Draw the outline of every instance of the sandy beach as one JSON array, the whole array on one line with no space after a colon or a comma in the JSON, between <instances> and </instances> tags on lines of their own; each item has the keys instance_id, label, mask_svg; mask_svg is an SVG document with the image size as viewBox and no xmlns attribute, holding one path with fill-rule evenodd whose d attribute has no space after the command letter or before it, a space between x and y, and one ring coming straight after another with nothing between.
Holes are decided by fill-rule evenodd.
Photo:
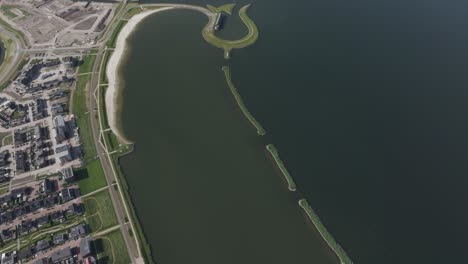
<instances>
[{"instance_id":1,"label":"sandy beach","mask_svg":"<svg viewBox=\"0 0 468 264\"><path fill-rule=\"evenodd\" d=\"M127 39L136 28L139 23L148 16L161 11L172 9L174 7L164 7L157 9L143 12L132 17L120 32L116 42L116 47L108 62L106 69L106 74L109 84L105 96L106 111L110 128L114 134L118 136L118 138L126 143L132 143L127 139L126 139L117 122L117 109L118 97L120 92L119 81L117 74L121 62L124 58L125 54Z\"/></svg>"}]
</instances>

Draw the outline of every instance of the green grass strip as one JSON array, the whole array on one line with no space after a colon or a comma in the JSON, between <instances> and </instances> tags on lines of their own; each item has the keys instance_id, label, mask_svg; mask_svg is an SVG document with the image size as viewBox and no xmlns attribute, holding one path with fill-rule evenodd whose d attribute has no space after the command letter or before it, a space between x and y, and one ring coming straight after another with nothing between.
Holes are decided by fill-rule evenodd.
<instances>
[{"instance_id":1,"label":"green grass strip","mask_svg":"<svg viewBox=\"0 0 468 264\"><path fill-rule=\"evenodd\" d=\"M122 233L120 229L119 229L107 234L96 238L99 240L102 240L102 251L98 253L98 259L100 263L130 263L132 262L129 256L125 242Z\"/></svg>"},{"instance_id":2,"label":"green grass strip","mask_svg":"<svg viewBox=\"0 0 468 264\"><path fill-rule=\"evenodd\" d=\"M231 75L229 66L223 66L222 69L225 74L225 77L228 85L238 105L244 114L247 118L257 130L258 135L265 135L266 133L265 129L262 126L248 110L243 101L238 91L234 85L231 78Z\"/></svg>"},{"instance_id":3,"label":"green grass strip","mask_svg":"<svg viewBox=\"0 0 468 264\"><path fill-rule=\"evenodd\" d=\"M86 197L83 201L84 203L87 221L92 232L97 232L111 227L119 224L115 211L111 198L110 194L108 190L104 190L91 196Z\"/></svg>"},{"instance_id":4,"label":"green grass strip","mask_svg":"<svg viewBox=\"0 0 468 264\"><path fill-rule=\"evenodd\" d=\"M99 159L95 159L87 163L87 167L79 168L74 172L79 184L81 194L84 195L107 186L107 183L101 163Z\"/></svg>"},{"instance_id":5,"label":"green grass strip","mask_svg":"<svg viewBox=\"0 0 468 264\"><path fill-rule=\"evenodd\" d=\"M332 235L328 232L326 228L320 220L318 216L310 206L306 199L302 199L298 202L300 207L304 210L316 228L320 233L323 238L336 254L340 260L341 264L352 264L353 262L347 254L339 244L335 240Z\"/></svg>"},{"instance_id":6,"label":"green grass strip","mask_svg":"<svg viewBox=\"0 0 468 264\"><path fill-rule=\"evenodd\" d=\"M232 15L232 11L236 4L235 3L231 3L229 4L222 5L218 7L217 7L208 4L207 7L209 10L215 13L219 13L224 12L230 15Z\"/></svg>"},{"instance_id":7,"label":"green grass strip","mask_svg":"<svg viewBox=\"0 0 468 264\"><path fill-rule=\"evenodd\" d=\"M88 73L92 72L92 70L96 57L95 55L88 55L84 56L82 64L79 67L78 74Z\"/></svg>"},{"instance_id":8,"label":"green grass strip","mask_svg":"<svg viewBox=\"0 0 468 264\"><path fill-rule=\"evenodd\" d=\"M17 17L17 15L11 11L13 8L17 8L14 6L8 5L4 5L0 7L0 11L1 11L7 16L8 16L9 19L13 19Z\"/></svg>"},{"instance_id":9,"label":"green grass strip","mask_svg":"<svg viewBox=\"0 0 468 264\"><path fill-rule=\"evenodd\" d=\"M283 162L280 158L278 152L276 148L273 144L270 144L266 146L267 149L270 153L274 159L282 173L288 184L288 189L291 191L296 191L296 185L291 175L290 175Z\"/></svg>"},{"instance_id":10,"label":"green grass strip","mask_svg":"<svg viewBox=\"0 0 468 264\"><path fill-rule=\"evenodd\" d=\"M258 29L254 21L247 16L247 11L251 4L244 6L239 10L239 16L248 29L248 34L241 39L237 40L225 40L220 38L216 36L213 29L209 23L202 31L202 34L205 40L216 47L224 49L224 56L227 60L230 56L230 51L233 49L238 49L243 48L249 46L253 44L257 41L259 33Z\"/></svg>"},{"instance_id":11,"label":"green grass strip","mask_svg":"<svg viewBox=\"0 0 468 264\"><path fill-rule=\"evenodd\" d=\"M127 23L127 21L125 20L120 20L116 26L116 27L112 33L112 34L108 42L107 41L107 46L111 48L115 48L117 38L119 34L122 29Z\"/></svg>"},{"instance_id":12,"label":"green grass strip","mask_svg":"<svg viewBox=\"0 0 468 264\"><path fill-rule=\"evenodd\" d=\"M17 36L21 42L22 42L23 46L27 46L27 42L26 44L27 39L23 32L19 30L16 30L14 26L12 26L7 22L4 20L0 19L0 26L5 28L7 30L11 32Z\"/></svg>"},{"instance_id":13,"label":"green grass strip","mask_svg":"<svg viewBox=\"0 0 468 264\"><path fill-rule=\"evenodd\" d=\"M76 117L77 124L79 128L80 139L83 147L84 153L84 160L89 161L97 156L97 153L93 138L90 115L95 114L93 111L89 112L88 109L88 104L89 92L88 85L91 75L82 75L77 78L76 86L73 97L73 108L72 110Z\"/></svg>"}]
</instances>

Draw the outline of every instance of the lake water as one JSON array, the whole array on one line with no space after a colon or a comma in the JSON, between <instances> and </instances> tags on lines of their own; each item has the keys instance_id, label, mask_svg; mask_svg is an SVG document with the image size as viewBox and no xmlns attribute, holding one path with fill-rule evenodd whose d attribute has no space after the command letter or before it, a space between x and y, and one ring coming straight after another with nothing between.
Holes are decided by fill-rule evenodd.
<instances>
[{"instance_id":1,"label":"lake water","mask_svg":"<svg viewBox=\"0 0 468 264\"><path fill-rule=\"evenodd\" d=\"M136 141L136 152L122 160L139 216L157 259L163 263L337 263L329 251L319 240L295 203L299 195L289 193L263 147L274 142L299 187L300 195L307 198L329 230L356 263L468 263L463 249L468 233L468 215L463 208L467 202L468 114L468 22L466 1L373 1L369 0L343 1L336 0L300 1L258 0L248 12L260 28L260 40L252 47L234 51L230 61L223 60L222 51L205 44L199 33L206 20L202 15L188 11L172 11L156 15L146 20L131 40L132 51L123 74L126 81L123 111L123 123L127 136ZM261 138L242 116L227 89L220 66L230 64L235 83L250 110L268 131L268 136ZM235 39L246 32L239 19L234 16L229 18L222 36ZM206 1L177 1L200 4Z\"/></svg>"},{"instance_id":2,"label":"lake water","mask_svg":"<svg viewBox=\"0 0 468 264\"><path fill-rule=\"evenodd\" d=\"M0 42L0 65L2 64L5 57L5 48L3 42Z\"/></svg>"}]
</instances>

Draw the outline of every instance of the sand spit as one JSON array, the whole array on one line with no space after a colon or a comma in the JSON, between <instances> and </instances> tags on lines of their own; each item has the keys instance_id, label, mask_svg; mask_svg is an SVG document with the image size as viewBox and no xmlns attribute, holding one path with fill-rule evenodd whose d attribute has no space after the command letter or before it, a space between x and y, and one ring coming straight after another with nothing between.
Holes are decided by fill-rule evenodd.
<instances>
[{"instance_id":1,"label":"sand spit","mask_svg":"<svg viewBox=\"0 0 468 264\"><path fill-rule=\"evenodd\" d=\"M118 138L126 143L132 143L126 139L118 124L117 119L118 96L122 87L119 87L119 80L117 76L120 65L124 58L125 54L127 39L136 28L138 24L148 16L161 11L172 9L174 7L162 7L158 9L146 11L136 15L129 19L126 25L121 29L116 42L116 47L107 64L106 70L106 74L109 84L105 96L106 111L109 125L112 131Z\"/></svg>"}]
</instances>

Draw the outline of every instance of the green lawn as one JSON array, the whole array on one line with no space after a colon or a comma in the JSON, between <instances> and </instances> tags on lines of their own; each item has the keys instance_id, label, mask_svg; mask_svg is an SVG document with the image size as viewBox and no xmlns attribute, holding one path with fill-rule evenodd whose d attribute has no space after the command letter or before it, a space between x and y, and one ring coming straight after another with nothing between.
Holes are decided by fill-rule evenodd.
<instances>
[{"instance_id":1,"label":"green lawn","mask_svg":"<svg viewBox=\"0 0 468 264\"><path fill-rule=\"evenodd\" d=\"M9 19L13 19L17 17L17 15L10 10L17 7L9 5L3 5L0 7L0 11L2 11L2 13L6 15Z\"/></svg>"},{"instance_id":2,"label":"green lawn","mask_svg":"<svg viewBox=\"0 0 468 264\"><path fill-rule=\"evenodd\" d=\"M117 38L122 28L126 25L127 21L123 20L120 20L116 26L116 27L112 33L112 34L108 41L107 46L111 48L115 48Z\"/></svg>"},{"instance_id":3,"label":"green lawn","mask_svg":"<svg viewBox=\"0 0 468 264\"><path fill-rule=\"evenodd\" d=\"M14 26L11 25L4 20L0 19L0 26L4 27L7 30L14 33L21 41L24 45L25 47L26 45L26 38L24 34L20 30L16 30Z\"/></svg>"},{"instance_id":4,"label":"green lawn","mask_svg":"<svg viewBox=\"0 0 468 264\"><path fill-rule=\"evenodd\" d=\"M100 71L100 83L103 84L108 83L107 77L106 74L106 70L108 61L110 58L113 52L114 51L108 50L105 51L103 62L103 66Z\"/></svg>"},{"instance_id":5,"label":"green lawn","mask_svg":"<svg viewBox=\"0 0 468 264\"><path fill-rule=\"evenodd\" d=\"M76 178L77 178L80 189L81 194L84 195L104 187L108 185L102 168L100 160L96 159L87 164L87 166L79 169L75 171Z\"/></svg>"},{"instance_id":6,"label":"green lawn","mask_svg":"<svg viewBox=\"0 0 468 264\"><path fill-rule=\"evenodd\" d=\"M83 158L87 161L96 157L97 153L94 143L90 117L91 112L88 112L88 106L89 90L88 85L91 75L82 75L78 76L76 86L73 97L73 108L72 110L76 117L77 123L80 133L80 139L82 143L83 148L85 157ZM84 61L79 70L80 73L82 68L87 68L92 67L95 58L94 54L89 56L85 56Z\"/></svg>"},{"instance_id":7,"label":"green lawn","mask_svg":"<svg viewBox=\"0 0 468 264\"><path fill-rule=\"evenodd\" d=\"M2 42L4 46L4 59L2 63L0 65L0 72L3 72L12 61L14 56L15 50L16 49L14 41L8 36L5 34L0 32L0 42Z\"/></svg>"},{"instance_id":8,"label":"green lawn","mask_svg":"<svg viewBox=\"0 0 468 264\"><path fill-rule=\"evenodd\" d=\"M87 55L83 57L83 62L79 67L78 74L85 73L93 72L92 71L92 70L96 57L96 55Z\"/></svg>"},{"instance_id":9,"label":"green lawn","mask_svg":"<svg viewBox=\"0 0 468 264\"><path fill-rule=\"evenodd\" d=\"M2 146L12 144L13 142L13 137L11 132L7 132L9 133L0 133L0 143ZM5 144L2 143L5 142Z\"/></svg>"},{"instance_id":10,"label":"green lawn","mask_svg":"<svg viewBox=\"0 0 468 264\"><path fill-rule=\"evenodd\" d=\"M95 247L97 251L98 261L100 263L129 263L131 262L123 236L120 230L117 230L95 239Z\"/></svg>"},{"instance_id":11,"label":"green lawn","mask_svg":"<svg viewBox=\"0 0 468 264\"><path fill-rule=\"evenodd\" d=\"M115 213L115 210L112 203L109 191L105 190L91 196L84 198L84 203L87 221L92 232L101 231L118 224L118 220Z\"/></svg>"},{"instance_id":12,"label":"green lawn","mask_svg":"<svg viewBox=\"0 0 468 264\"><path fill-rule=\"evenodd\" d=\"M0 188L0 195L6 194L9 190L9 188L7 187L3 188Z\"/></svg>"},{"instance_id":13,"label":"green lawn","mask_svg":"<svg viewBox=\"0 0 468 264\"><path fill-rule=\"evenodd\" d=\"M26 18L31 16L31 14L22 9L17 6L9 5L3 5L0 7L0 11L4 14L10 19L13 19L19 16L13 12L12 9L16 9L20 11L23 15L23 16L21 17Z\"/></svg>"},{"instance_id":14,"label":"green lawn","mask_svg":"<svg viewBox=\"0 0 468 264\"><path fill-rule=\"evenodd\" d=\"M123 15L124 19L129 19L135 15L141 12L142 12L143 9L139 6L138 7L134 7L127 10L125 15L124 16Z\"/></svg>"}]
</instances>

